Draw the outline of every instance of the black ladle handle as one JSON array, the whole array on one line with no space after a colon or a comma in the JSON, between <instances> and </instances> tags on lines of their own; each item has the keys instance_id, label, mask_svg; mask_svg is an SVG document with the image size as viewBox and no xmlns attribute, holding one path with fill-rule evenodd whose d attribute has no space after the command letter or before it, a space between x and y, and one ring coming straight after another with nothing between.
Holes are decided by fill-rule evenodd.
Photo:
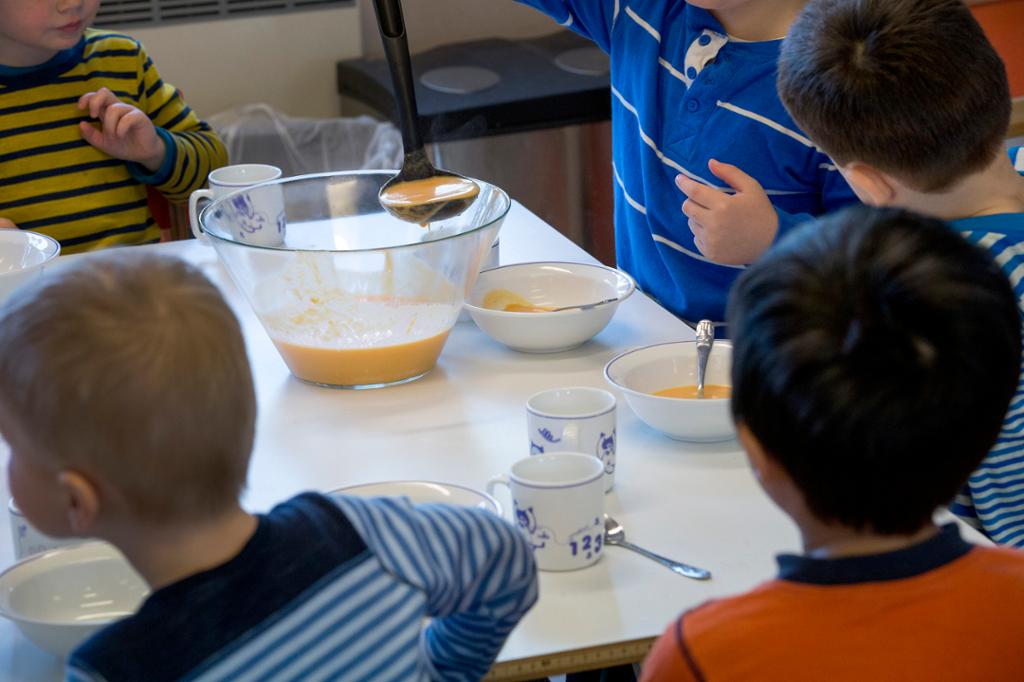
<instances>
[{"instance_id":1,"label":"black ladle handle","mask_svg":"<svg viewBox=\"0 0 1024 682\"><path fill-rule=\"evenodd\" d=\"M379 29L395 92L404 147L406 156L421 150L423 145L418 126L418 111L415 98L414 81L403 15L400 0L374 0Z\"/></svg>"}]
</instances>

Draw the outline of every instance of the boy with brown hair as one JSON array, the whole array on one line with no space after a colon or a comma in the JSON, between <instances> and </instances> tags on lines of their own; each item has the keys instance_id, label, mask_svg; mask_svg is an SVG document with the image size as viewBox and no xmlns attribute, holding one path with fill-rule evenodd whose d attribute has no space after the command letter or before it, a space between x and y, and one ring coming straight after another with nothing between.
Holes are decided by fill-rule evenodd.
<instances>
[{"instance_id":1,"label":"boy with brown hair","mask_svg":"<svg viewBox=\"0 0 1024 682\"><path fill-rule=\"evenodd\" d=\"M72 652L67 671L71 681L161 680L338 679L355 680L480 679L495 658L509 632L537 598L536 572L529 543L514 527L482 510L430 505L415 507L403 500L298 495L263 514L250 514L240 506L254 434L256 401L241 328L216 287L195 268L179 260L120 250L76 262L15 293L0 312L0 430L10 445L10 491L28 521L47 535L98 537L118 547L153 590L136 614L110 625Z\"/></svg>"},{"instance_id":2,"label":"boy with brown hair","mask_svg":"<svg viewBox=\"0 0 1024 682\"><path fill-rule=\"evenodd\" d=\"M968 8L959 0L811 0L794 23L780 55L778 85L781 98L795 120L833 160L865 204L906 208L947 220L971 242L987 248L1009 278L1024 309L1024 177L1024 148L1012 150L1008 159L1003 147L1011 106L1005 68ZM1024 381L1009 407L999 440L956 499L951 509L999 542L1024 548Z\"/></svg>"},{"instance_id":3,"label":"boy with brown hair","mask_svg":"<svg viewBox=\"0 0 1024 682\"><path fill-rule=\"evenodd\" d=\"M728 319L733 332L732 409L741 442L762 489L798 525L803 553L778 557L779 576L745 594L711 602L683 614L659 639L643 667L643 679L790 682L901 680L1010 682L1020 679L1024 664L1024 553L1008 548L972 546L962 540L955 524L937 527L932 517L955 493L995 441L1007 405L1016 390L1022 339L1016 296L990 255L961 238L940 221L905 212L857 207L801 227L750 268L733 288Z\"/></svg>"}]
</instances>

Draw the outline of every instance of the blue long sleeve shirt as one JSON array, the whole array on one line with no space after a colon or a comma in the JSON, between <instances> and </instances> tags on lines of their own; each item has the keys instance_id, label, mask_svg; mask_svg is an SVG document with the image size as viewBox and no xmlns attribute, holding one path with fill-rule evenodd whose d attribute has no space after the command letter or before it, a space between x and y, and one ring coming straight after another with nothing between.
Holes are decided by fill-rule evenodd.
<instances>
[{"instance_id":1,"label":"blue long sleeve shirt","mask_svg":"<svg viewBox=\"0 0 1024 682\"><path fill-rule=\"evenodd\" d=\"M404 499L366 499L305 494L285 502L260 518L255 534L236 557L222 565L160 589L150 595L136 614L107 627L74 651L67 665L67 679L73 682L190 680L230 682L332 680L358 681L478 680L486 673L512 629L537 598L537 576L531 548L516 528L483 510L437 505L414 506Z\"/></svg>"},{"instance_id":2,"label":"blue long sleeve shirt","mask_svg":"<svg viewBox=\"0 0 1024 682\"><path fill-rule=\"evenodd\" d=\"M730 37L712 14L679 0L518 0L550 15L559 23L592 40L611 57L612 114L617 264L635 278L642 289L684 320L723 320L728 291L743 268L714 264L699 253L680 206L685 199L673 182L679 173L708 185L727 190L707 169L710 158L737 166L764 186L779 215L780 236L809 216L822 214L857 200L827 156L799 131L776 94L776 67L781 41L743 42Z\"/></svg>"}]
</instances>

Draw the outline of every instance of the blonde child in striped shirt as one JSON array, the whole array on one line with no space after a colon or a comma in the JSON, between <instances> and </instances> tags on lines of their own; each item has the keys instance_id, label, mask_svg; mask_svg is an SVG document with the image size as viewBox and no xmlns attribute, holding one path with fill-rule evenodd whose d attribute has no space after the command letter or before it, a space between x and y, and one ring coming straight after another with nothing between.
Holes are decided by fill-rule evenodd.
<instances>
[{"instance_id":1,"label":"blonde child in striped shirt","mask_svg":"<svg viewBox=\"0 0 1024 682\"><path fill-rule=\"evenodd\" d=\"M191 111L173 86L163 81L141 45L129 36L86 28L95 19L100 0L0 0L0 227L17 227L44 233L60 241L65 253L157 241L160 232L148 208L147 185L155 188L171 201L181 201L203 184L209 171L227 163L226 150L214 131Z\"/></svg>"}]
</instances>

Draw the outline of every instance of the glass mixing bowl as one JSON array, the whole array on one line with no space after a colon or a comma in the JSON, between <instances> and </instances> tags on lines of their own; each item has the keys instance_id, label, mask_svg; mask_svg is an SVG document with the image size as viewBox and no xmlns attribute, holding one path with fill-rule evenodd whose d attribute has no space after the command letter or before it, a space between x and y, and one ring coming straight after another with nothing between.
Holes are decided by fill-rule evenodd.
<instances>
[{"instance_id":1,"label":"glass mixing bowl","mask_svg":"<svg viewBox=\"0 0 1024 682\"><path fill-rule=\"evenodd\" d=\"M432 370L465 299L509 209L510 200L503 190L481 181L479 198L460 216L423 226L399 221L382 210L376 194L392 173L355 171L302 176L265 183L226 195L205 207L198 218L200 226L240 290L244 293L293 375L307 382L330 387L371 388L412 381Z\"/></svg>"}]
</instances>

